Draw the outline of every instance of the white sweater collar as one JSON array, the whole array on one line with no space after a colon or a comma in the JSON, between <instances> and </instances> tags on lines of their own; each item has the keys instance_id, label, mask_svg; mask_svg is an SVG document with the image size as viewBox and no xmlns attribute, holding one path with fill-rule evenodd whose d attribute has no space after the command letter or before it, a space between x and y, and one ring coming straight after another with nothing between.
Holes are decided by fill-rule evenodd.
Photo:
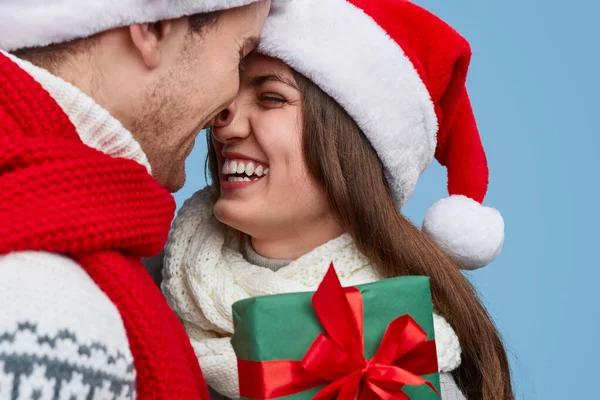
<instances>
[{"instance_id":1,"label":"white sweater collar","mask_svg":"<svg viewBox=\"0 0 600 400\"><path fill-rule=\"evenodd\" d=\"M138 143L127 129L105 109L98 104L90 97L73 85L43 69L36 66L11 54L1 51L4 55L8 57L34 78L53 98L67 115L75 127L83 143L95 149L114 157L131 159L146 167L147 171L151 174L151 167L145 154Z\"/></svg>"}]
</instances>

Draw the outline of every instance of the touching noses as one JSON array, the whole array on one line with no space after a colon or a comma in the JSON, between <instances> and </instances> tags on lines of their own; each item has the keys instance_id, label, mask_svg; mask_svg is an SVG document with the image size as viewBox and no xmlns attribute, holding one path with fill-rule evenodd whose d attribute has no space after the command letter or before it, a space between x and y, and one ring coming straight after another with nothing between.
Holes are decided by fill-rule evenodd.
<instances>
[{"instance_id":1,"label":"touching noses","mask_svg":"<svg viewBox=\"0 0 600 400\"><path fill-rule=\"evenodd\" d=\"M249 121L238 111L234 103L220 112L215 119L214 124L213 135L216 140L223 144L238 140L247 138L250 133Z\"/></svg>"}]
</instances>

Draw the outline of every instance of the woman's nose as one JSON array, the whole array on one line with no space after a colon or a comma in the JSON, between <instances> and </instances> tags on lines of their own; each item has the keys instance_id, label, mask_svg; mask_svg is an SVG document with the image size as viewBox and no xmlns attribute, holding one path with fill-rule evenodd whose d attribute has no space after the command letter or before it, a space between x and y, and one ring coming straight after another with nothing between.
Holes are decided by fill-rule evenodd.
<instances>
[{"instance_id":1,"label":"woman's nose","mask_svg":"<svg viewBox=\"0 0 600 400\"><path fill-rule=\"evenodd\" d=\"M232 104L231 106L221 111L215 119L212 131L213 131L213 135L216 140L222 143L227 143L232 141L246 138L250 133L250 129L248 119L244 117L243 113Z\"/></svg>"}]
</instances>

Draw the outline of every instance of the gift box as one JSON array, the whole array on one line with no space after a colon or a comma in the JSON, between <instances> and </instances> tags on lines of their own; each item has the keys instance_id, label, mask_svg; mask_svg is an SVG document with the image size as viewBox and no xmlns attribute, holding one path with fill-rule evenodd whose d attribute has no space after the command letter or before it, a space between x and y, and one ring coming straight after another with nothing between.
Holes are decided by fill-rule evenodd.
<instances>
[{"instance_id":1,"label":"gift box","mask_svg":"<svg viewBox=\"0 0 600 400\"><path fill-rule=\"evenodd\" d=\"M265 296L246 299L235 303L233 309L235 331L231 341L238 360L241 398L249 399L332 399L347 400L364 399L439 400L439 378L434 337L432 301L428 278L415 276L394 278L343 289L332 265L316 292Z\"/></svg>"}]
</instances>

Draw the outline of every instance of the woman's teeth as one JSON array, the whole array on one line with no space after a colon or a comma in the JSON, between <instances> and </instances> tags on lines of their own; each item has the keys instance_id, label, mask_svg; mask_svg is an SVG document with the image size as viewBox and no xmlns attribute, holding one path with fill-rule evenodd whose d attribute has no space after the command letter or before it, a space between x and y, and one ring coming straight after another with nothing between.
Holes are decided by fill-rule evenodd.
<instances>
[{"instance_id":1,"label":"woman's teeth","mask_svg":"<svg viewBox=\"0 0 600 400\"><path fill-rule=\"evenodd\" d=\"M231 175L226 179L230 182L247 182L254 181L269 173L269 168L255 162L250 161L232 160L225 160L222 170L223 175ZM231 176L233 175L242 175L240 176Z\"/></svg>"}]
</instances>

